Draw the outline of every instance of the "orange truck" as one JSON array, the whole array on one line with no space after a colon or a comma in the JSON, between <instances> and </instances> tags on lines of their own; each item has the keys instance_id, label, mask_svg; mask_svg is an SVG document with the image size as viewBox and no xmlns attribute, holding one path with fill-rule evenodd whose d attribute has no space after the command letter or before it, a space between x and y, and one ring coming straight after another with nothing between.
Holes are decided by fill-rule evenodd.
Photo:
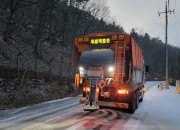
<instances>
[{"instance_id":1,"label":"orange truck","mask_svg":"<svg viewBox=\"0 0 180 130\"><path fill-rule=\"evenodd\" d=\"M98 109L104 107L114 107L128 109L130 113L134 113L137 108L138 108L139 102L142 102L145 91L144 80L145 82L145 71L148 70L147 66L144 66L142 51L141 49L135 41L130 35L114 32L104 32L100 33L95 33L75 38L73 49L72 59L72 63L75 68L76 66L75 82L75 86L82 87L83 96L80 102L83 106L84 110L91 110Z\"/></svg>"}]
</instances>

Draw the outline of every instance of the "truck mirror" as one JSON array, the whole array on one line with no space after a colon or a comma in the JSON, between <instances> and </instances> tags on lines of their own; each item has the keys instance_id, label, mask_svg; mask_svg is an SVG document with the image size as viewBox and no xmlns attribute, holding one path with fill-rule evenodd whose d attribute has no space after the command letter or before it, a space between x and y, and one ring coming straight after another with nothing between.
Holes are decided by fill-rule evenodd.
<instances>
[{"instance_id":1,"label":"truck mirror","mask_svg":"<svg viewBox=\"0 0 180 130\"><path fill-rule=\"evenodd\" d=\"M149 65L145 65L145 72L148 73L149 73Z\"/></svg>"}]
</instances>

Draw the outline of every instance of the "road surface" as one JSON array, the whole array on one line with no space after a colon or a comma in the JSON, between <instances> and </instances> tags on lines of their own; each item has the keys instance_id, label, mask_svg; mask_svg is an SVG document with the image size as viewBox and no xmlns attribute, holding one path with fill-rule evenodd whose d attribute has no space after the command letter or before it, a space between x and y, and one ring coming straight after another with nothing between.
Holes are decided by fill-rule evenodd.
<instances>
[{"instance_id":1,"label":"road surface","mask_svg":"<svg viewBox=\"0 0 180 130\"><path fill-rule=\"evenodd\" d=\"M180 95L176 94L174 89L175 88L171 86L169 90L164 89L161 91L157 89L158 81L154 82L147 82L146 85L148 89L145 95L143 102L139 104L139 107L134 114L129 114L126 110L122 110L109 108L104 108L94 112L84 111L81 105L79 105L79 100L81 96L65 98L63 99L51 101L27 107L3 111L0 112L0 130L93 130L154 130L179 130L180 128L180 112L180 105L176 105L180 100ZM170 101L173 100L173 102Z\"/></svg>"}]
</instances>

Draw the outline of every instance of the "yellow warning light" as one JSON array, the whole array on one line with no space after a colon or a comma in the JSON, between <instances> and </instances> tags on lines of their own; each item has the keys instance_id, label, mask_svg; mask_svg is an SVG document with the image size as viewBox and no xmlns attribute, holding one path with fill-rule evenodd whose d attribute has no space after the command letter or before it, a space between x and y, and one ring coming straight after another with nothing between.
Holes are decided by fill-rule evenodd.
<instances>
[{"instance_id":1,"label":"yellow warning light","mask_svg":"<svg viewBox=\"0 0 180 130\"><path fill-rule=\"evenodd\" d=\"M83 42L83 38L78 38L78 42Z\"/></svg>"},{"instance_id":2,"label":"yellow warning light","mask_svg":"<svg viewBox=\"0 0 180 130\"><path fill-rule=\"evenodd\" d=\"M118 40L124 40L125 39L125 35L118 35Z\"/></svg>"},{"instance_id":3,"label":"yellow warning light","mask_svg":"<svg viewBox=\"0 0 180 130\"><path fill-rule=\"evenodd\" d=\"M89 38L87 37L85 37L84 40L84 42L89 42Z\"/></svg>"},{"instance_id":4,"label":"yellow warning light","mask_svg":"<svg viewBox=\"0 0 180 130\"><path fill-rule=\"evenodd\" d=\"M113 40L117 40L117 35L113 35L111 39Z\"/></svg>"},{"instance_id":5,"label":"yellow warning light","mask_svg":"<svg viewBox=\"0 0 180 130\"><path fill-rule=\"evenodd\" d=\"M75 86L78 87L79 87L79 84L80 74L76 73L75 76Z\"/></svg>"}]
</instances>

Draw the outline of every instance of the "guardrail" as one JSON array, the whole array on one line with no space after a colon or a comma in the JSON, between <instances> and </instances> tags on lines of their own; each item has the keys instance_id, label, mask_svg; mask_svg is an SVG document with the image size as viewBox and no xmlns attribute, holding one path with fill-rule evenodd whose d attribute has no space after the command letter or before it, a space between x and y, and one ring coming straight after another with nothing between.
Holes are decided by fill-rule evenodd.
<instances>
[{"instance_id":1,"label":"guardrail","mask_svg":"<svg viewBox=\"0 0 180 130\"><path fill-rule=\"evenodd\" d=\"M180 80L176 80L176 93L180 94Z\"/></svg>"}]
</instances>

